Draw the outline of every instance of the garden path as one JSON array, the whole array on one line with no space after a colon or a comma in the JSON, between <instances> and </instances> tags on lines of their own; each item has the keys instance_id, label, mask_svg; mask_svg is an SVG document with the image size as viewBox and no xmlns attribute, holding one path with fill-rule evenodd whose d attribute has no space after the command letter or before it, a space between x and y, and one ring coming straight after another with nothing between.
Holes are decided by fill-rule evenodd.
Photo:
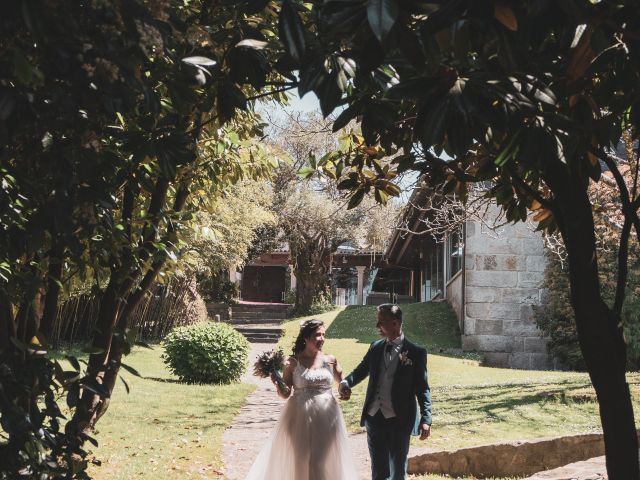
<instances>
[{"instance_id":1,"label":"garden path","mask_svg":"<svg viewBox=\"0 0 640 480\"><path fill-rule=\"evenodd\" d=\"M552 470L541 472L523 480L605 480L608 478L606 473L605 456L600 456L584 461L574 463Z\"/></svg>"}]
</instances>

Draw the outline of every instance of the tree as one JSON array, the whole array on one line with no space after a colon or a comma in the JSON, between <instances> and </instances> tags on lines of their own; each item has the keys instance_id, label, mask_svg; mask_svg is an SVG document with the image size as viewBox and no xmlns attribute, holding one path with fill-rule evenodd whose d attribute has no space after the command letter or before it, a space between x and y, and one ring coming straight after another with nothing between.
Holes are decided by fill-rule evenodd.
<instances>
[{"instance_id":1,"label":"tree","mask_svg":"<svg viewBox=\"0 0 640 480\"><path fill-rule=\"evenodd\" d=\"M276 29L276 14L238 17L233 6L195 2L127 0L71 3L35 0L4 6L0 26L0 216L0 359L3 389L0 398L0 412L7 439L0 442L0 470L8 476L71 477L83 475L86 434L106 410L121 365L135 335L128 327L130 316L161 273L180 254L180 238L192 216L193 191L215 196L244 178L262 178L273 168L270 160L252 155L250 137L261 134L262 127L255 115L243 112L261 95L270 95L281 100L280 93L287 87L281 75L269 68L281 54L264 51L264 39ZM69 371L46 355L46 344L62 288L75 275L93 279L102 296L99 318L86 369L73 357ZM64 425L56 399L63 391L74 417Z\"/></svg>"},{"instance_id":2,"label":"tree","mask_svg":"<svg viewBox=\"0 0 640 480\"><path fill-rule=\"evenodd\" d=\"M232 185L219 197L213 202L206 202L206 197L198 199L199 207L194 214L194 224L190 235L183 239L184 248L189 251L182 263L188 262L192 269L210 274L227 269L232 265L241 265L246 261L251 247L258 236L258 232L273 225L275 220L271 207L273 199L271 190L265 181L256 181L248 180Z\"/></svg>"},{"instance_id":3,"label":"tree","mask_svg":"<svg viewBox=\"0 0 640 480\"><path fill-rule=\"evenodd\" d=\"M585 368L583 357L581 353L568 287L569 280L566 266L567 254L560 234L556 232L552 234L546 233L544 237L548 253L549 261L545 274L546 287L549 291L549 303L541 307L536 313L536 321L540 327L551 339L549 350L571 367L581 369ZM618 245L624 222L624 217L618 187L611 172L604 171L599 182L591 182L588 188L589 199L593 207L600 286L603 297L608 304L613 304L617 293ZM639 277L639 255L640 245L632 241L628 249L628 270L625 294L621 311L621 319L627 346L627 370L637 370L640 362L640 344L638 340L638 334L640 323L639 312L640 289L637 288ZM632 189L638 160L637 143L633 141L631 133L627 131L622 133L622 139L615 152L620 173L626 184Z\"/></svg>"},{"instance_id":4,"label":"tree","mask_svg":"<svg viewBox=\"0 0 640 480\"><path fill-rule=\"evenodd\" d=\"M318 162L331 155L339 146L339 136L330 131L331 121L323 120L316 115L291 115L283 125L272 124L274 146L285 152L288 162L282 162L273 180L275 197L274 209L281 232L281 238L288 243L295 276L297 281L295 310L301 313L307 313L316 299L328 287L332 256L341 244L349 243L357 248L382 250L394 224L397 211L392 204L378 207L373 201L367 201L355 208L348 210L344 195L335 188L335 183L324 178L313 175Z\"/></svg>"},{"instance_id":5,"label":"tree","mask_svg":"<svg viewBox=\"0 0 640 480\"><path fill-rule=\"evenodd\" d=\"M399 171L413 170L425 175L430 184L463 193L470 182L493 181L491 196L502 206L509 221L525 220L528 209L537 210L540 229L560 231L568 256L572 301L581 348L599 403L606 448L607 468L611 479L639 479L638 444L629 389L625 376L626 350L620 319L627 273L627 251L632 228L640 236L638 184L626 185L610 149L618 143L623 129L629 129L637 140L640 109L638 57L640 53L640 13L635 2L570 0L560 2L540 1L457 0L426 2L353 1L332 0L313 4L311 14L289 26L304 40L304 54L299 56L299 93L314 91L326 116L339 105L346 106L333 125L337 129L357 118L365 141L352 143L342 157L328 159L319 168L342 172L341 188L351 191L355 202L373 191L378 197L390 194L387 182ZM614 175L624 217L619 246L618 281L613 306L603 300L599 280L593 210L587 193L588 182L600 180L601 159ZM285 35L282 40L292 48L291 40ZM396 154L393 163L383 160Z\"/></svg>"}]
</instances>

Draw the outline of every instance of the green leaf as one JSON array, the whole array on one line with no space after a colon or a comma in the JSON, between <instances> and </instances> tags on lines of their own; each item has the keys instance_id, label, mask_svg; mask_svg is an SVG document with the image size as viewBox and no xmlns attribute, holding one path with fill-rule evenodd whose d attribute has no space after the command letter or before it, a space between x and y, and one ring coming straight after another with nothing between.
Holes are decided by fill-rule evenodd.
<instances>
[{"instance_id":1,"label":"green leaf","mask_svg":"<svg viewBox=\"0 0 640 480\"><path fill-rule=\"evenodd\" d=\"M31 64L24 51L18 48L13 48L13 74L24 84L42 85L44 82L44 77L41 71L35 66Z\"/></svg>"},{"instance_id":2,"label":"green leaf","mask_svg":"<svg viewBox=\"0 0 640 480\"><path fill-rule=\"evenodd\" d=\"M308 167L302 167L297 173L299 177L306 179L310 177L314 174L316 170L314 168Z\"/></svg>"},{"instance_id":3,"label":"green leaf","mask_svg":"<svg viewBox=\"0 0 640 480\"><path fill-rule=\"evenodd\" d=\"M130 366L123 363L120 366L130 373L138 377L142 378L141 374L134 368Z\"/></svg>"},{"instance_id":4,"label":"green leaf","mask_svg":"<svg viewBox=\"0 0 640 480\"><path fill-rule=\"evenodd\" d=\"M279 29L280 37L284 42L285 48L294 60L300 62L304 56L306 47L305 42L304 28L301 20L290 1L285 0L282 5L279 20Z\"/></svg>"},{"instance_id":5,"label":"green leaf","mask_svg":"<svg viewBox=\"0 0 640 480\"><path fill-rule=\"evenodd\" d=\"M348 205L347 209L352 209L356 207L361 203L365 196L366 192L364 188L359 188L353 195L350 199Z\"/></svg>"},{"instance_id":6,"label":"green leaf","mask_svg":"<svg viewBox=\"0 0 640 480\"><path fill-rule=\"evenodd\" d=\"M128 384L124 379L122 376L119 376L120 379L124 385L125 388L128 395L130 392L130 388Z\"/></svg>"},{"instance_id":7,"label":"green leaf","mask_svg":"<svg viewBox=\"0 0 640 480\"><path fill-rule=\"evenodd\" d=\"M512 157L514 152L513 148L521 132L517 132L511 139L507 145L500 153L496 158L494 162L496 166L504 166Z\"/></svg>"},{"instance_id":8,"label":"green leaf","mask_svg":"<svg viewBox=\"0 0 640 480\"><path fill-rule=\"evenodd\" d=\"M367 11L367 16L371 29L378 40L382 43L387 36L394 25L397 19L399 12L398 4L397 0L369 0Z\"/></svg>"},{"instance_id":9,"label":"green leaf","mask_svg":"<svg viewBox=\"0 0 640 480\"><path fill-rule=\"evenodd\" d=\"M333 124L332 131L335 132L343 128L353 119L360 113L361 109L361 103L354 103L342 112L336 119Z\"/></svg>"},{"instance_id":10,"label":"green leaf","mask_svg":"<svg viewBox=\"0 0 640 480\"><path fill-rule=\"evenodd\" d=\"M349 190L355 188L358 184L358 180L353 178L349 178L342 181L337 185L337 189L340 190Z\"/></svg>"}]
</instances>

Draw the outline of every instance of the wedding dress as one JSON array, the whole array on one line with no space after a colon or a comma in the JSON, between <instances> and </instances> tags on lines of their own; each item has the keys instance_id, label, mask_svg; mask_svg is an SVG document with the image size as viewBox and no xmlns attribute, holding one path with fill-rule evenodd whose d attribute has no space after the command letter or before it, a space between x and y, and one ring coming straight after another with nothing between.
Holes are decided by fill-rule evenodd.
<instances>
[{"instance_id":1,"label":"wedding dress","mask_svg":"<svg viewBox=\"0 0 640 480\"><path fill-rule=\"evenodd\" d=\"M308 369L297 363L293 373L293 392L285 404L280 418L269 440L256 459L248 475L246 480L353 480L358 478L353 462L347 438L345 423L338 403L332 392L333 375L329 365L325 363L322 368Z\"/></svg>"}]
</instances>

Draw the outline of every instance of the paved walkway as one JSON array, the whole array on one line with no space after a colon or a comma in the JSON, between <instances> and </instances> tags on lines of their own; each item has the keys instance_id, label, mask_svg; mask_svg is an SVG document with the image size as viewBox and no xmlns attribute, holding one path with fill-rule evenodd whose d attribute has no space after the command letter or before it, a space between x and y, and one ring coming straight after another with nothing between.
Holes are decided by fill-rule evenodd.
<instances>
[{"instance_id":1,"label":"paved walkway","mask_svg":"<svg viewBox=\"0 0 640 480\"><path fill-rule=\"evenodd\" d=\"M539 473L524 480L598 480L607 479L605 461L605 457L601 456L584 461L570 464L559 468Z\"/></svg>"},{"instance_id":2,"label":"paved walkway","mask_svg":"<svg viewBox=\"0 0 640 480\"><path fill-rule=\"evenodd\" d=\"M244 382L256 384L257 388L249 397L247 402L224 435L223 458L226 466L225 475L230 480L243 480L261 448L269 438L271 431L278 419L284 401L278 397L272 384L269 379L259 379L251 374L252 368L243 377ZM586 461L577 463L534 475L525 480L599 480L606 479L604 457L599 457ZM350 443L355 463L359 470L360 480L370 479L370 464L365 433L350 434ZM250 355L251 366L259 353L275 348L273 344L263 344L253 343ZM425 453L426 449L411 449L410 456Z\"/></svg>"},{"instance_id":3,"label":"paved walkway","mask_svg":"<svg viewBox=\"0 0 640 480\"><path fill-rule=\"evenodd\" d=\"M606 473L605 456L600 456L584 461L570 464L560 468L536 474L523 480L605 480L608 478Z\"/></svg>"}]
</instances>

